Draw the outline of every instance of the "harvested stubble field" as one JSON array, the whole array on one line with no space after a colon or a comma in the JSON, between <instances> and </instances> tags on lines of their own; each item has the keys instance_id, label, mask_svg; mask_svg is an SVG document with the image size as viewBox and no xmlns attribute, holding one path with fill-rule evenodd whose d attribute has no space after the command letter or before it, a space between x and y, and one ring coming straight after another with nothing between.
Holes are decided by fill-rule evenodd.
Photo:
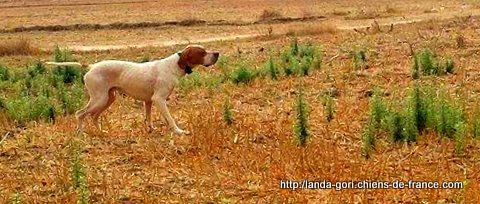
<instances>
[{"instance_id":1,"label":"harvested stubble field","mask_svg":"<svg viewBox=\"0 0 480 204\"><path fill-rule=\"evenodd\" d=\"M479 18L460 17L444 20L430 20L414 24L366 29L354 31L343 31L332 28L303 33L301 28L314 22L298 22L294 25L272 24L275 33L297 33L297 37L283 35L265 36L233 41L210 42L203 45L209 49L219 50L223 56L213 69L197 68L192 75L184 77L169 101L170 111L181 127L192 132L187 136L172 135L158 114L154 112L156 130L150 134L145 130L142 104L122 95L101 119L105 132L96 131L90 123L85 135L75 135L75 120L71 112L86 103L80 76L85 70L63 71L38 65L37 61L72 58L89 64L104 59L118 59L139 61L163 57L181 49L185 45L120 49L104 51L74 52L71 57L63 50L51 51L52 44L36 41L58 36L55 40L60 46L115 44L123 39L132 43L133 36L122 33L136 32L140 43L152 43L151 32L158 32L152 27L134 31L119 30L119 34L98 36L101 40L91 43L98 31L77 31L92 39L68 41L69 32L37 32L0 35L4 42L23 35L44 50L25 55L8 55L0 57L0 64L8 69L9 77L0 68L0 204L15 201L30 203L88 201L94 203L184 203L201 202L230 203L340 203L344 202L379 203L476 203L480 200L479 107L480 88L479 79ZM356 189L330 190L280 189L280 180L366 181L463 181L464 189L386 189L364 190ZM426 128L416 134L410 132L412 119L410 113L424 113L412 107L415 87L419 87L426 116ZM308 112L307 127L309 135L304 146L298 144L298 102L300 89ZM423 3L408 1L402 7L391 7L402 16L416 13L401 9L420 4L419 14L440 6L458 8L462 5L454 1ZM204 33L213 27L169 27L167 32ZM356 9L342 5L351 1L328 1L331 8L348 11ZM448 58L455 62L453 71L424 72L432 60L429 70L446 69ZM304 57L295 58L295 38ZM238 12L224 12L221 19L233 18ZM39 4L60 4L64 1L35 1ZM414 60L419 64L418 80L414 75ZM99 23L95 20L79 17L78 22ZM258 16L265 7L260 6L252 11ZM219 27L218 36L232 31ZM177 20L182 18L170 13L164 17ZM307 75L303 76L305 64L311 65ZM240 28L236 34L249 33L247 28ZM376 129L373 133L374 143L369 138L370 128ZM37 19L26 18L33 25L38 25ZM102 4L95 7L100 10L111 7ZM287 69L293 68L292 75L286 76ZM378 101L382 102L388 110L381 109ZM360 5L366 5L366 1L354 1ZM473 8L477 5L473 1L467 4ZM381 122L374 123L377 115ZM18 5L8 1L5 5ZM321 59L321 66L314 66ZM36 104L47 101L45 106ZM289 26L297 32L289 32ZM373 9L377 4L365 8ZM273 68L268 62L272 58Z\"/></svg>"}]
</instances>

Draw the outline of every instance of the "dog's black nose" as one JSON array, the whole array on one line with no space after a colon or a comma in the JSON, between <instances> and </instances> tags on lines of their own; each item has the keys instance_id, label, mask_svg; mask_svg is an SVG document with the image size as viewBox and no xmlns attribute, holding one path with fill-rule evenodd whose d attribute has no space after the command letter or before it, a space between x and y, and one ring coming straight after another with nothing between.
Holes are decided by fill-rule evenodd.
<instances>
[{"instance_id":1,"label":"dog's black nose","mask_svg":"<svg viewBox=\"0 0 480 204\"><path fill-rule=\"evenodd\" d=\"M218 58L220 53L219 52L215 52L213 53L214 57Z\"/></svg>"}]
</instances>

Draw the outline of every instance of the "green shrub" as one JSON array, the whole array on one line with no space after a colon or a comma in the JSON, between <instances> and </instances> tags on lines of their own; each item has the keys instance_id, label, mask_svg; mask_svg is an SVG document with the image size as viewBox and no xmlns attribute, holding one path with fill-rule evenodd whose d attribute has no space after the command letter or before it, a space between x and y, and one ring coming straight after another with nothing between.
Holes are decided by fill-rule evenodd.
<instances>
[{"instance_id":1,"label":"green shrub","mask_svg":"<svg viewBox=\"0 0 480 204\"><path fill-rule=\"evenodd\" d=\"M414 125L415 125L418 132L421 132L426 128L428 116L428 109L427 105L421 92L419 86L416 82L413 89L410 94L410 114L413 119Z\"/></svg>"},{"instance_id":2,"label":"green shrub","mask_svg":"<svg viewBox=\"0 0 480 204\"><path fill-rule=\"evenodd\" d=\"M445 63L445 69L446 73L453 73L454 71L455 64L454 63L452 59L447 59Z\"/></svg>"},{"instance_id":3,"label":"green shrub","mask_svg":"<svg viewBox=\"0 0 480 204\"><path fill-rule=\"evenodd\" d=\"M466 125L462 122L460 122L456 124L455 131L456 129L454 136L455 149L454 153L458 155L463 153L464 149L464 145L465 141L464 142L466 132L465 129L466 129L465 127Z\"/></svg>"},{"instance_id":4,"label":"green shrub","mask_svg":"<svg viewBox=\"0 0 480 204\"><path fill-rule=\"evenodd\" d=\"M230 59L226 56L221 56L218 60L216 64L217 64L217 67L219 67L221 71L223 79L221 80L224 81L228 80L230 75L230 71L229 67Z\"/></svg>"},{"instance_id":5,"label":"green shrub","mask_svg":"<svg viewBox=\"0 0 480 204\"><path fill-rule=\"evenodd\" d=\"M405 138L403 133L404 121L404 115L403 117L400 113L394 112L392 112L389 116L387 122L388 120L388 131L390 135L391 140L395 142L403 141Z\"/></svg>"},{"instance_id":6,"label":"green shrub","mask_svg":"<svg viewBox=\"0 0 480 204\"><path fill-rule=\"evenodd\" d=\"M312 69L316 70L321 68L322 67L323 59L323 52L319 49L315 49L315 51L311 64Z\"/></svg>"},{"instance_id":7,"label":"green shrub","mask_svg":"<svg viewBox=\"0 0 480 204\"><path fill-rule=\"evenodd\" d=\"M379 95L380 95L379 91L378 90L374 90L373 96L370 100L370 116L373 127L378 128L379 128L387 117L389 112L386 106Z\"/></svg>"},{"instance_id":8,"label":"green shrub","mask_svg":"<svg viewBox=\"0 0 480 204\"><path fill-rule=\"evenodd\" d=\"M46 68L44 64L41 62L36 62L35 64L27 69L28 76L32 78L36 77L37 75L41 75L45 73L46 72Z\"/></svg>"},{"instance_id":9,"label":"green shrub","mask_svg":"<svg viewBox=\"0 0 480 204\"><path fill-rule=\"evenodd\" d=\"M328 122L330 122L334 117L334 111L335 113L334 106L334 101L332 96L327 94L324 97L324 103L323 101L324 110L324 114L327 121Z\"/></svg>"},{"instance_id":10,"label":"green shrub","mask_svg":"<svg viewBox=\"0 0 480 204\"><path fill-rule=\"evenodd\" d=\"M297 59L293 57L292 56L289 60L289 63L284 66L284 72L286 76L290 76L295 74L297 72L299 63Z\"/></svg>"},{"instance_id":11,"label":"green shrub","mask_svg":"<svg viewBox=\"0 0 480 204\"><path fill-rule=\"evenodd\" d=\"M416 119L415 115L411 114L412 112L413 111L409 111L404 118L403 123L403 138L409 143L416 142L418 137L419 133L418 129L416 125Z\"/></svg>"},{"instance_id":12,"label":"green shrub","mask_svg":"<svg viewBox=\"0 0 480 204\"><path fill-rule=\"evenodd\" d=\"M368 125L365 129L362 134L362 155L367 158L369 158L371 154L371 151L375 149L375 127Z\"/></svg>"},{"instance_id":13,"label":"green shrub","mask_svg":"<svg viewBox=\"0 0 480 204\"><path fill-rule=\"evenodd\" d=\"M456 129L457 124L464 121L464 118L463 113L461 109L453 106L444 98L440 98L438 99L437 100L437 105L436 130L441 134L439 135L445 136L450 138L454 136Z\"/></svg>"},{"instance_id":14,"label":"green shrub","mask_svg":"<svg viewBox=\"0 0 480 204\"><path fill-rule=\"evenodd\" d=\"M81 153L80 143L77 139L73 139L70 145L71 165L71 175L72 185L77 193L77 203L85 204L88 203L90 194L88 187L86 167L85 167Z\"/></svg>"},{"instance_id":15,"label":"green shrub","mask_svg":"<svg viewBox=\"0 0 480 204\"><path fill-rule=\"evenodd\" d=\"M353 62L354 68L355 70L364 69L367 67L367 63L366 52L365 50L356 50L358 51L353 51L352 56L353 54Z\"/></svg>"},{"instance_id":16,"label":"green shrub","mask_svg":"<svg viewBox=\"0 0 480 204\"><path fill-rule=\"evenodd\" d=\"M475 138L479 138L480 136L480 114L478 113L476 113L473 119L472 124L472 136Z\"/></svg>"},{"instance_id":17,"label":"green shrub","mask_svg":"<svg viewBox=\"0 0 480 204\"><path fill-rule=\"evenodd\" d=\"M424 49L418 54L419 64L420 62L420 67L424 75L438 75L442 74L441 70L438 65L435 61L435 58L433 52L429 49Z\"/></svg>"},{"instance_id":18,"label":"green shrub","mask_svg":"<svg viewBox=\"0 0 480 204\"><path fill-rule=\"evenodd\" d=\"M299 54L299 46L298 39L295 37L291 39L290 44L290 54L293 56L297 56L295 55Z\"/></svg>"},{"instance_id":19,"label":"green shrub","mask_svg":"<svg viewBox=\"0 0 480 204\"><path fill-rule=\"evenodd\" d=\"M75 60L72 55L70 51L66 50L61 50L59 46L55 46L53 54L53 58L54 62L70 62L75 61Z\"/></svg>"},{"instance_id":20,"label":"green shrub","mask_svg":"<svg viewBox=\"0 0 480 204\"><path fill-rule=\"evenodd\" d=\"M272 58L270 58L267 62L265 66L266 66L266 70L268 70L268 74L270 77L270 78L275 80L278 79L278 70Z\"/></svg>"},{"instance_id":21,"label":"green shrub","mask_svg":"<svg viewBox=\"0 0 480 204\"><path fill-rule=\"evenodd\" d=\"M247 84L251 82L254 78L256 74L255 71L247 67L247 65L243 63L240 63L237 67L231 74L231 80L236 84L240 84L242 83Z\"/></svg>"},{"instance_id":22,"label":"green shrub","mask_svg":"<svg viewBox=\"0 0 480 204\"><path fill-rule=\"evenodd\" d=\"M308 105L304 98L303 89L301 86L298 91L298 95L295 106L296 114L296 121L294 127L294 132L299 146L305 146L308 138L309 137L308 124Z\"/></svg>"},{"instance_id":23,"label":"green shrub","mask_svg":"<svg viewBox=\"0 0 480 204\"><path fill-rule=\"evenodd\" d=\"M311 69L312 59L308 57L305 57L304 59L303 57L299 65L299 75L301 76L305 76L309 75L310 67Z\"/></svg>"},{"instance_id":24,"label":"green shrub","mask_svg":"<svg viewBox=\"0 0 480 204\"><path fill-rule=\"evenodd\" d=\"M6 108L5 99L4 100L1 96L0 99L0 111L1 111Z\"/></svg>"},{"instance_id":25,"label":"green shrub","mask_svg":"<svg viewBox=\"0 0 480 204\"><path fill-rule=\"evenodd\" d=\"M222 114L223 120L227 123L225 124L229 125L233 124L233 116L232 107L229 101L230 100L226 100L222 108Z\"/></svg>"},{"instance_id":26,"label":"green shrub","mask_svg":"<svg viewBox=\"0 0 480 204\"><path fill-rule=\"evenodd\" d=\"M412 68L411 74L413 79L419 79L420 76L419 75L420 69L419 60L417 55L414 55L413 58L414 59L413 62L414 62Z\"/></svg>"},{"instance_id":27,"label":"green shrub","mask_svg":"<svg viewBox=\"0 0 480 204\"><path fill-rule=\"evenodd\" d=\"M51 101L45 96L39 96L35 98L32 98L28 96L21 96L12 99L6 102L7 116L19 124L24 125L28 122L31 121L42 119L54 122L55 118L55 110L53 106Z\"/></svg>"},{"instance_id":28,"label":"green shrub","mask_svg":"<svg viewBox=\"0 0 480 204\"><path fill-rule=\"evenodd\" d=\"M74 82L75 80L83 78L83 74L81 70L81 68L69 66L59 66L54 68L52 73L53 75L53 79L55 79L56 83L62 82L62 83L66 84L70 84Z\"/></svg>"},{"instance_id":29,"label":"green shrub","mask_svg":"<svg viewBox=\"0 0 480 204\"><path fill-rule=\"evenodd\" d=\"M7 67L0 64L0 81L6 81L10 79L10 73L8 68Z\"/></svg>"},{"instance_id":30,"label":"green shrub","mask_svg":"<svg viewBox=\"0 0 480 204\"><path fill-rule=\"evenodd\" d=\"M57 88L57 94L61 109L62 109L64 114L72 114L74 113L81 107L84 100L84 95L83 86L79 83L81 82L76 83L70 87L60 84Z\"/></svg>"}]
</instances>

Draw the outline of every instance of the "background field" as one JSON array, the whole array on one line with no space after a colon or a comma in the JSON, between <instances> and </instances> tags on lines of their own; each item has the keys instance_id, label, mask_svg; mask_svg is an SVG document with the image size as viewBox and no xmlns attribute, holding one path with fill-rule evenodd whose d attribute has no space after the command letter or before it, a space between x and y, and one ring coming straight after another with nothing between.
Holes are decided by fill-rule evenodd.
<instances>
[{"instance_id":1,"label":"background field","mask_svg":"<svg viewBox=\"0 0 480 204\"><path fill-rule=\"evenodd\" d=\"M155 132L148 133L143 124L144 117L141 103L122 95L101 119L106 133L95 130L90 123L84 136L74 135L75 121L73 116L57 107L55 123L40 119L21 124L10 116L8 108L0 106L0 202L50 202L73 203L86 191L91 202L110 203L179 203L200 202L241 203L245 202L334 203L348 202L365 203L377 202L394 203L475 203L480 200L480 169L479 139L473 133L480 91L479 48L479 5L477 1L403 1L399 3L390 0L370 1L331 0L312 3L308 1L145 1L50 1L0 1L0 47L22 48L18 42L28 42L32 49L24 54L1 54L0 61L12 74L22 76L35 62L52 60L54 45L73 50L73 58L83 63L92 63L105 59L137 60L162 58L181 49L190 42L220 51L224 57L213 69L197 68L195 74L184 78L169 101L170 111L181 127L193 133L187 136L173 136L154 109ZM433 87L434 93L446 95L463 110L467 127L462 141L463 153L456 152L457 140L440 136L433 128L423 132L414 143L392 142L387 130L375 133L376 145L369 158L362 157L362 135L369 123L371 93L378 88L385 102L394 109L403 106L416 83ZM242 64L253 70L263 70L269 57L280 63L283 51L288 49L295 35L302 46L310 43L323 49L323 62L320 69L311 70L308 76L280 76L276 81L267 76L258 76L249 83L236 85L232 80L220 81L223 73L230 75ZM278 187L281 180L300 180L304 179L340 181L359 180L393 180L463 181L465 189L429 190L283 190ZM452 58L455 63L455 73L439 76L423 76L416 81L412 77L413 54L427 47L441 59ZM311 136L305 147L298 147L293 133L296 117L295 103L300 85L304 86L304 95L309 107L309 129ZM16 87L9 82L0 82L0 98L8 103L20 95ZM333 90L334 118L329 123L326 119L324 96ZM366 51L366 67L355 69L352 54L359 50ZM180 22L201 20L206 22L177 25L134 26L146 22ZM222 114L226 100L232 105L233 124L227 125ZM129 26L94 29L93 24L107 25L126 22ZM13 31L17 28L38 27L29 31ZM85 104L86 99L80 97L78 106ZM76 28L66 28L74 24L87 25ZM85 176L74 177L79 169ZM49 26L58 27L60 31L52 31ZM85 186L75 184L79 179ZM266 10L271 14L261 17ZM21 77L17 84L24 84Z\"/></svg>"}]
</instances>

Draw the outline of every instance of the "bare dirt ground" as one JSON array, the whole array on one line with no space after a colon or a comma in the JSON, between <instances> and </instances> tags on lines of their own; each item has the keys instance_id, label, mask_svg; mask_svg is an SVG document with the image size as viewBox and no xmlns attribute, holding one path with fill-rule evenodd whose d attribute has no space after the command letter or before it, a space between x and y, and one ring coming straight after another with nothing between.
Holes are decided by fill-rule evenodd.
<instances>
[{"instance_id":1,"label":"bare dirt ground","mask_svg":"<svg viewBox=\"0 0 480 204\"><path fill-rule=\"evenodd\" d=\"M207 20L256 21L264 9L280 11L283 16L324 15L326 19L308 22L275 23L246 26L179 26L107 30L38 31L0 34L0 42L25 37L41 48L49 50L55 45L75 49L74 57L81 62L91 63L104 59L140 60L144 55L159 58L180 50L188 42L198 42L229 57L232 69L238 61L247 61L252 67L261 68L269 57L279 58L279 51L290 45L290 37L285 34L298 33L300 42L320 44L326 54L323 68L305 77L285 77L278 80L256 79L251 84L238 86L232 83L223 83L213 87L203 86L178 89L169 101L171 112L182 127L193 132L188 136L173 136L155 111L155 125L159 128L150 134L144 129L142 107L132 99L121 96L102 118L102 125L109 133L97 132L90 124L82 143L91 203L188 203L203 202L226 203L422 203L478 203L480 192L480 141L469 137L465 142L465 154L458 156L453 153L455 143L430 131L422 135L414 145L392 144L384 133L377 136L377 147L370 159L361 158L361 136L368 117L369 98L366 93L379 86L384 91L389 102L405 98L414 81L410 76L412 58L409 43L415 51L426 47L456 60L456 72L450 75L424 78L423 82L442 87L452 94L462 95L467 111L467 118L471 118L480 98L479 69L480 49L478 6L475 1L402 1L402 5L389 0L371 1L331 0L310 4L305 1L286 1L279 5L277 1L199 1L194 5L189 1L148 1L124 3L115 1L19 1L0 1L0 27L5 28L36 25L56 25L123 22L164 21L194 18ZM69 145L74 137L75 120L72 115L59 116L56 123L32 122L23 129L0 114L0 134L9 136L0 138L0 203L8 203L17 192L26 203L75 203L78 196L72 186ZM327 180L334 181L367 180L392 181L396 180L463 181L467 185L464 189L304 190L279 189L280 180L293 180ZM299 148L293 143L294 104L297 86L303 83L310 110L310 128L312 135L307 148ZM21 69L31 62L51 60L51 52L36 55L0 57L0 63L15 69ZM339 92L335 102L336 112L333 122L326 122L321 93L334 86ZM353 71L350 51L359 47L367 49L369 68L360 72ZM234 124L229 126L222 119L221 109L225 100L230 100L234 110ZM220 73L219 68L209 69L200 68L194 71L203 74ZM457 37L461 33L467 44L462 48L457 47ZM375 30L374 19L381 25L380 30ZM396 24L390 32L389 24Z\"/></svg>"}]
</instances>

